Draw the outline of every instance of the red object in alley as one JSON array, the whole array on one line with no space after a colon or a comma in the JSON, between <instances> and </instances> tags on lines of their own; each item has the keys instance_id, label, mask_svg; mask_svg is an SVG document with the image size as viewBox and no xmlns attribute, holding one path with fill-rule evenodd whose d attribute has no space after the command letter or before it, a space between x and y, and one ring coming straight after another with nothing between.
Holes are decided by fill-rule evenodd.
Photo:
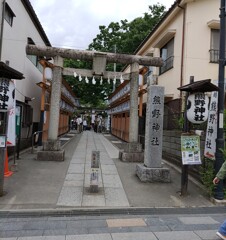
<instances>
[{"instance_id":1,"label":"red object in alley","mask_svg":"<svg viewBox=\"0 0 226 240\"><path fill-rule=\"evenodd\" d=\"M11 171L9 171L8 158L8 152L6 147L5 161L4 170L4 177L9 177L14 173Z\"/></svg>"}]
</instances>

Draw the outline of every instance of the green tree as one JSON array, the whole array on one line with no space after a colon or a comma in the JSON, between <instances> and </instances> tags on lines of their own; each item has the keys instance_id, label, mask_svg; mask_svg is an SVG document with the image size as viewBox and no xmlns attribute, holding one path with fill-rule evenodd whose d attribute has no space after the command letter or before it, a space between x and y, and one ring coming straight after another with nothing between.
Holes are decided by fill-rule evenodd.
<instances>
[{"instance_id":1,"label":"green tree","mask_svg":"<svg viewBox=\"0 0 226 240\"><path fill-rule=\"evenodd\" d=\"M113 52L131 54L135 51L148 34L155 26L161 18L165 11L165 6L161 5L158 3L151 6L149 6L148 13L144 13L145 16L136 18L130 22L126 19L119 22L111 22L107 27L103 25L99 26L100 33L94 38L92 43L88 45L88 50L94 50L104 52ZM65 77L65 78L71 86L77 97L80 98L80 102L84 105L91 107L99 107L105 105L105 99L109 96L113 89L112 79L110 85L106 79L103 81L103 85L100 85L100 80L96 80L97 83L95 85L91 85L92 79L89 79L90 84L87 84L84 79L84 76L82 81L78 81L79 77ZM64 64L65 67L88 69L92 69L92 63L82 61L67 59ZM113 63L106 65L106 71L113 71L115 66ZM118 64L116 66L116 71L121 71L124 65ZM121 83L117 80L116 87Z\"/></svg>"},{"instance_id":2,"label":"green tree","mask_svg":"<svg viewBox=\"0 0 226 240\"><path fill-rule=\"evenodd\" d=\"M94 50L108 52L114 52L116 47L117 53L125 53L129 54L133 53L140 44L159 21L165 12L165 6L161 5L158 3L151 6L149 6L149 12L144 14L144 16L136 18L130 22L127 20L121 20L120 23L116 22L111 22L107 27L103 25L99 27L100 32L89 46L89 50Z\"/></svg>"}]
</instances>

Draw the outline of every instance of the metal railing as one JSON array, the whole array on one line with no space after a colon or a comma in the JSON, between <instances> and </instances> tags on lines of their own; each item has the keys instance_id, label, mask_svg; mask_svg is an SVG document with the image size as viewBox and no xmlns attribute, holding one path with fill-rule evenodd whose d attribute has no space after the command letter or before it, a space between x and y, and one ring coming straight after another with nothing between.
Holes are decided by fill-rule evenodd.
<instances>
[{"instance_id":1,"label":"metal railing","mask_svg":"<svg viewBox=\"0 0 226 240\"><path fill-rule=\"evenodd\" d=\"M210 63L218 63L219 61L219 50L213 49L211 49L209 50L210 54Z\"/></svg>"},{"instance_id":2,"label":"metal railing","mask_svg":"<svg viewBox=\"0 0 226 240\"><path fill-rule=\"evenodd\" d=\"M160 67L160 74L162 74L168 70L172 68L173 68L173 66L174 56L172 56L168 57L163 63L163 66Z\"/></svg>"},{"instance_id":3,"label":"metal railing","mask_svg":"<svg viewBox=\"0 0 226 240\"><path fill-rule=\"evenodd\" d=\"M37 131L33 133L32 136L32 144L31 153L33 153L34 145L35 141L35 137L38 136L39 138L39 134L43 132L44 131ZM38 142L38 141L37 140L37 142Z\"/></svg>"},{"instance_id":4,"label":"metal railing","mask_svg":"<svg viewBox=\"0 0 226 240\"><path fill-rule=\"evenodd\" d=\"M210 56L210 63L219 63L219 52L220 54L219 50L215 49L211 49L209 50ZM225 51L225 55L226 57L226 53Z\"/></svg>"}]
</instances>

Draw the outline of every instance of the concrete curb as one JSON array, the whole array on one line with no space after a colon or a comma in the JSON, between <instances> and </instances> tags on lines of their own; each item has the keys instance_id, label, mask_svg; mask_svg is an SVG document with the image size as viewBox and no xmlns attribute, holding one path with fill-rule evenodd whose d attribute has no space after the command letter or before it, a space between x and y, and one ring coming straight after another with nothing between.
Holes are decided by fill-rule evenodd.
<instances>
[{"instance_id":1,"label":"concrete curb","mask_svg":"<svg viewBox=\"0 0 226 240\"><path fill-rule=\"evenodd\" d=\"M0 210L0 218L19 217L25 217L34 216L38 217L43 216L56 216L60 215L69 216L85 216L85 215L89 216L96 215L94 216L107 215L146 215L173 215L196 214L218 214L226 211L225 205L220 207L197 207L179 208L175 207L159 208L135 208L131 207L127 208L77 208L47 209L30 209L8 210Z\"/></svg>"}]
</instances>

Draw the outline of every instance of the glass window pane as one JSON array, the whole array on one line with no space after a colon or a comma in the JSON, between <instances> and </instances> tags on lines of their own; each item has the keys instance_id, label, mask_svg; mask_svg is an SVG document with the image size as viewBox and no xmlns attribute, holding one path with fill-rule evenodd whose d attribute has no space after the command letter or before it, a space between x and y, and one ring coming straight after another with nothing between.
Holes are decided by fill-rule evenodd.
<instances>
[{"instance_id":1,"label":"glass window pane","mask_svg":"<svg viewBox=\"0 0 226 240\"><path fill-rule=\"evenodd\" d=\"M219 30L215 29L211 29L211 49L218 50L219 50L219 45L220 37Z\"/></svg>"}]
</instances>

